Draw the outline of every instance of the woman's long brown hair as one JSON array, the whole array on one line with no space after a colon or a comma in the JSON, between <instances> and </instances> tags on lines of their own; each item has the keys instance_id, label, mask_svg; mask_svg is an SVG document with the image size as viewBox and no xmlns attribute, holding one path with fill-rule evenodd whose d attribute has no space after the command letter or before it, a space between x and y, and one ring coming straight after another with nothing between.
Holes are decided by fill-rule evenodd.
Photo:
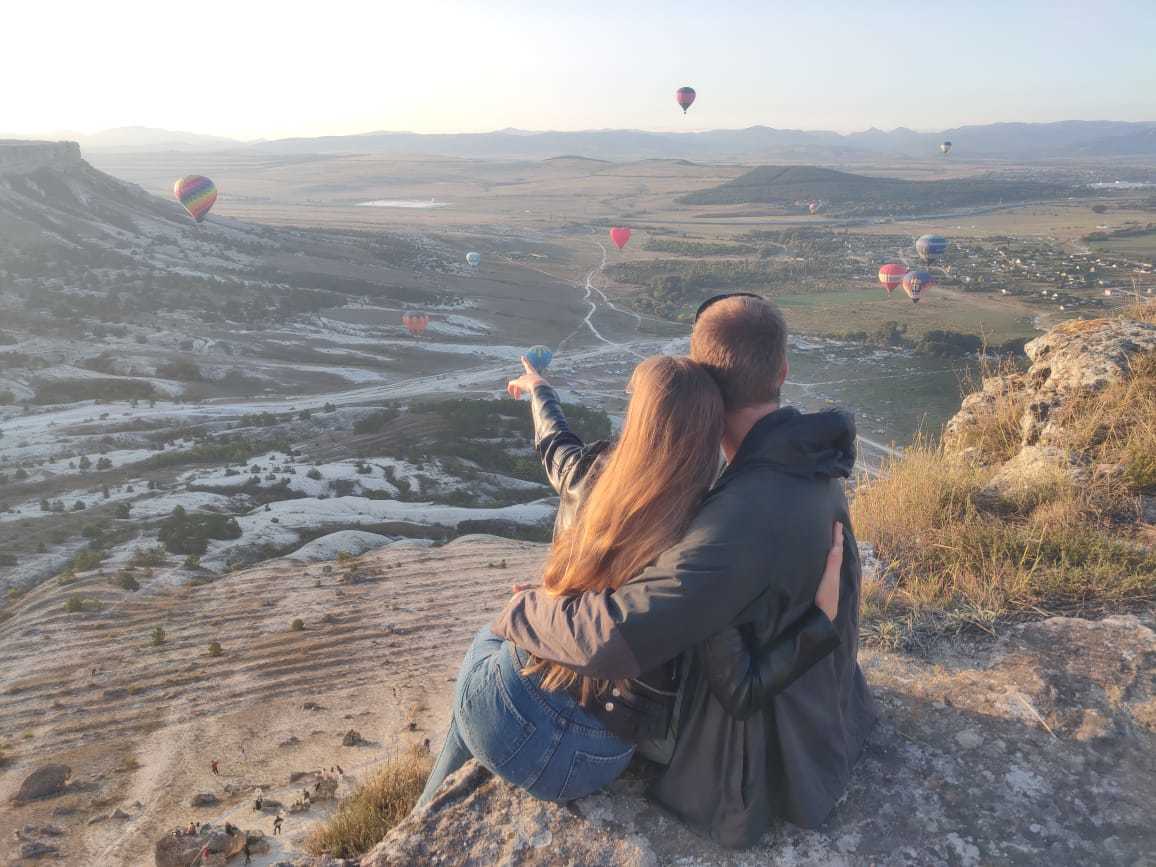
<instances>
[{"instance_id":1,"label":"woman's long brown hair","mask_svg":"<svg viewBox=\"0 0 1156 867\"><path fill-rule=\"evenodd\" d=\"M556 537L544 570L543 585L551 594L562 596L617 588L638 574L681 537L717 474L723 425L723 402L718 388L706 369L685 357L655 356L644 361L634 370L629 387L631 396L619 440L604 460L603 466L573 525ZM560 665L535 658L526 668L526 673L545 671L541 684L546 689L566 688L578 681L580 676ZM581 677L581 694L584 702L605 689L607 683Z\"/></svg>"}]
</instances>

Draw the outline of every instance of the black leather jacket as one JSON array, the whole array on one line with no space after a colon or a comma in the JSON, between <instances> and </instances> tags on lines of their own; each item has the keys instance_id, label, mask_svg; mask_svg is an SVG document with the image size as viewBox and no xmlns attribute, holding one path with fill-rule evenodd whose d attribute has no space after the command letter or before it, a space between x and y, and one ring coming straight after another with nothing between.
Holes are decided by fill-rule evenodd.
<instances>
[{"instance_id":1,"label":"black leather jacket","mask_svg":"<svg viewBox=\"0 0 1156 867\"><path fill-rule=\"evenodd\" d=\"M767 705L772 697L787 687L840 643L832 622L814 604L798 620L770 642L762 646L748 629L729 626L703 644L706 679L717 699L737 718L744 719ZM535 448L560 499L554 527L555 536L573 523L585 498L593 484L611 444L602 440L587 445L569 428L554 389L538 385L532 396ZM611 692L586 705L586 709L599 718L607 728L627 740L664 739L670 732L683 657L678 657L636 677L617 682Z\"/></svg>"}]
</instances>

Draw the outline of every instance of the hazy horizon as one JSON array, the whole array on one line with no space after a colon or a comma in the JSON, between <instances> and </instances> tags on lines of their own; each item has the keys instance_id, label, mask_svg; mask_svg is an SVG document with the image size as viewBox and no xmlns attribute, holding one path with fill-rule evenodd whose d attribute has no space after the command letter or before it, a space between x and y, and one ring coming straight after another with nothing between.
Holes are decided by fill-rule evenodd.
<instances>
[{"instance_id":1,"label":"hazy horizon","mask_svg":"<svg viewBox=\"0 0 1156 867\"><path fill-rule=\"evenodd\" d=\"M1074 119L1150 120L1156 117L1156 17L1146 3L1119 1L1097 5L981 2L966 8L891 1L868 10L840 1L818 10L742 2L711 9L679 0L576 13L563 4L433 0L416 8L370 8L336 0L320 15L301 1L265 9L208 0L189 10L132 0L118 0L72 10L65 30L54 6L23 7L10 12L14 32L53 34L49 53L41 40L15 40L0 59L0 76L24 83L6 96L4 126L13 133L94 132L134 125L248 140L373 132L470 133L515 128L529 130L635 129L668 132L767 126L784 129L850 131L903 127L927 131L998 122L1049 122ZM673 90L684 83L696 87L700 97L685 119L674 102Z\"/></svg>"}]
</instances>

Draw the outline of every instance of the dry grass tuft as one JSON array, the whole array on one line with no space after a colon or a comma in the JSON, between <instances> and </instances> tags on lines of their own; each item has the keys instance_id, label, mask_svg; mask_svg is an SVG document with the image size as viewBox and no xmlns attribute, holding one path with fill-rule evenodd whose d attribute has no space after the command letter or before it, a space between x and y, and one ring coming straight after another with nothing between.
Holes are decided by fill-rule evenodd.
<instances>
[{"instance_id":1,"label":"dry grass tuft","mask_svg":"<svg viewBox=\"0 0 1156 867\"><path fill-rule=\"evenodd\" d=\"M1056 420L1068 434L1062 445L1090 456L1097 464L1118 466L1124 480L1133 491L1142 491L1156 486L1156 353L1147 353L1133 358L1130 380L1115 384L1100 393L1080 397L1065 404Z\"/></svg>"},{"instance_id":2,"label":"dry grass tuft","mask_svg":"<svg viewBox=\"0 0 1156 867\"><path fill-rule=\"evenodd\" d=\"M984 404L974 408L974 422L966 426L953 437L952 444L957 449L975 448L990 460L1007 460L1019 450L1021 438L1021 421L1027 402L1022 389L1018 387L1021 375L1019 363L1011 359L992 361L986 354L982 356L978 379L963 382L964 391L985 393L987 398ZM988 389L982 389L986 381Z\"/></svg>"},{"instance_id":3,"label":"dry grass tuft","mask_svg":"<svg viewBox=\"0 0 1156 867\"><path fill-rule=\"evenodd\" d=\"M306 849L317 856L326 853L339 858L352 858L365 854L384 838L391 829L407 816L416 803L432 769L433 759L426 749L414 747L385 764L350 796L342 800L331 817L312 831L305 842Z\"/></svg>"},{"instance_id":4,"label":"dry grass tuft","mask_svg":"<svg viewBox=\"0 0 1156 867\"><path fill-rule=\"evenodd\" d=\"M860 482L851 510L858 536L874 545L888 578L863 587L864 635L872 642L891 647L904 646L921 630L973 628L993 633L1001 619L1023 612L1092 610L1156 597L1156 553L1132 535L1138 494L1156 491L1156 357L1156 352L1136 358L1130 380L1066 403L1056 418L1066 435L1061 445L1087 460L1090 481L1078 483L1063 469L1045 470L995 499L986 487L997 470L958 460L946 447L919 439L900 457L891 460L879 477ZM1002 436L1010 430L1011 407L999 412L998 408L982 441L1006 457ZM954 441L952 448L982 443Z\"/></svg>"}]
</instances>

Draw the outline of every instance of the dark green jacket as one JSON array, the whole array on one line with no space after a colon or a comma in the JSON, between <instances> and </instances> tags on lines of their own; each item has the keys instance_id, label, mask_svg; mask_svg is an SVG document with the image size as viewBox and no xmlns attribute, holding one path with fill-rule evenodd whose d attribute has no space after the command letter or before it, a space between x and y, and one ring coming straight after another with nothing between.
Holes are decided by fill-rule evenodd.
<instances>
[{"instance_id":1,"label":"dark green jacket","mask_svg":"<svg viewBox=\"0 0 1156 867\"><path fill-rule=\"evenodd\" d=\"M730 847L753 845L776 817L810 828L822 823L843 792L877 713L857 661L860 568L842 483L853 467L855 434L852 417L840 412L807 414L785 407L758 421L704 502L683 539L638 576L612 591L559 598L537 589L517 594L495 624L495 631L536 656L566 665L579 673L608 680L634 678L685 652L688 662L675 756L653 786L652 795L695 829ZM707 640L735 625L750 649L768 647L800 621L812 605L829 548L831 526L838 519L846 528L839 614L835 621L840 645L762 707L739 700L737 717L710 687L705 674Z\"/></svg>"}]
</instances>

